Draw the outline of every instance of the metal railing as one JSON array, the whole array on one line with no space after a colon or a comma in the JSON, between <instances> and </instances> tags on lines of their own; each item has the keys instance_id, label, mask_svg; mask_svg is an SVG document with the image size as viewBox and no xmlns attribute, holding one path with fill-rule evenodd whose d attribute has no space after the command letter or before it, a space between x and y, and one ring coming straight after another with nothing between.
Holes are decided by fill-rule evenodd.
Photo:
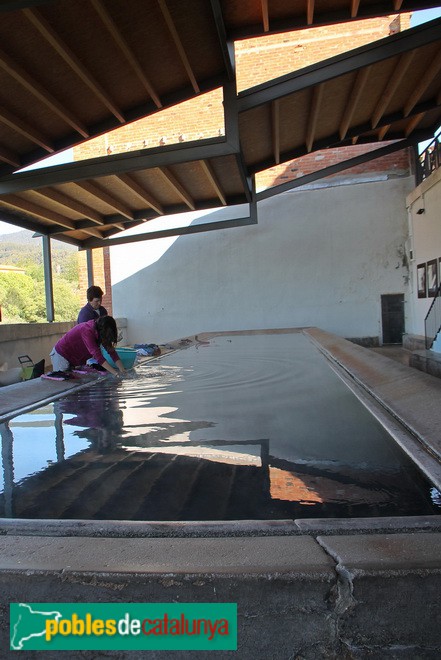
<instances>
[{"instance_id":1,"label":"metal railing","mask_svg":"<svg viewBox=\"0 0 441 660\"><path fill-rule=\"evenodd\" d=\"M438 333L441 329L441 284L439 285L425 319L425 341L426 349L430 349Z\"/></svg>"},{"instance_id":2,"label":"metal railing","mask_svg":"<svg viewBox=\"0 0 441 660\"><path fill-rule=\"evenodd\" d=\"M441 167L441 147L440 136L439 136L434 138L434 139L419 156L418 161L418 178L420 182L431 174L435 170Z\"/></svg>"}]
</instances>

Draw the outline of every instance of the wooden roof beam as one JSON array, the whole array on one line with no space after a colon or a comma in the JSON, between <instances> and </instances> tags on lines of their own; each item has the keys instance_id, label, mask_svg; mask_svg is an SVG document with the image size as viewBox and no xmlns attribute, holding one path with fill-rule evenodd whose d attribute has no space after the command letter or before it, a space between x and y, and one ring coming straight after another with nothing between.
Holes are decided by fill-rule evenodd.
<instances>
[{"instance_id":1,"label":"wooden roof beam","mask_svg":"<svg viewBox=\"0 0 441 660\"><path fill-rule=\"evenodd\" d=\"M83 181L81 182L75 182L74 185L83 190L108 206L130 220L134 219L133 212L122 203L97 185L88 181Z\"/></svg>"},{"instance_id":2,"label":"wooden roof beam","mask_svg":"<svg viewBox=\"0 0 441 660\"><path fill-rule=\"evenodd\" d=\"M319 113L323 95L324 84L321 84L313 88L312 95L311 107L310 108L308 125L306 131L306 147L308 152L311 152L314 141L318 120Z\"/></svg>"},{"instance_id":3,"label":"wooden roof beam","mask_svg":"<svg viewBox=\"0 0 441 660\"><path fill-rule=\"evenodd\" d=\"M346 135L353 118L354 113L365 87L370 71L370 67L365 67L357 72L356 78L348 100L346 104L345 110L339 129L340 139L343 140Z\"/></svg>"},{"instance_id":4,"label":"wooden roof beam","mask_svg":"<svg viewBox=\"0 0 441 660\"><path fill-rule=\"evenodd\" d=\"M314 18L314 10L315 0L307 0L307 24L308 26L313 24Z\"/></svg>"},{"instance_id":5,"label":"wooden roof beam","mask_svg":"<svg viewBox=\"0 0 441 660\"><path fill-rule=\"evenodd\" d=\"M351 18L356 18L358 13L359 8L360 0L351 0L351 13L350 11Z\"/></svg>"},{"instance_id":6,"label":"wooden roof beam","mask_svg":"<svg viewBox=\"0 0 441 660\"><path fill-rule=\"evenodd\" d=\"M426 113L421 113L417 115L416 115L410 119L405 129L405 133L406 139L412 133L424 117Z\"/></svg>"},{"instance_id":7,"label":"wooden roof beam","mask_svg":"<svg viewBox=\"0 0 441 660\"><path fill-rule=\"evenodd\" d=\"M195 93L200 94L200 89L195 77L182 43L165 0L157 0L167 26L170 32L185 70L189 78Z\"/></svg>"},{"instance_id":8,"label":"wooden roof beam","mask_svg":"<svg viewBox=\"0 0 441 660\"><path fill-rule=\"evenodd\" d=\"M32 191L34 195L38 195L45 199L49 200L58 204L65 208L93 221L94 223L102 225L105 224L103 217L93 209L75 199L61 193L57 190L52 188L42 188Z\"/></svg>"},{"instance_id":9,"label":"wooden roof beam","mask_svg":"<svg viewBox=\"0 0 441 660\"><path fill-rule=\"evenodd\" d=\"M59 214L48 209L40 206L26 199L23 199L15 195L6 195L0 197L0 203L4 204L17 210L25 212L42 219L47 220L60 226L64 229L75 229L75 223Z\"/></svg>"},{"instance_id":10,"label":"wooden roof beam","mask_svg":"<svg viewBox=\"0 0 441 660\"><path fill-rule=\"evenodd\" d=\"M272 143L274 156L274 160L275 164L280 164L280 101L276 100L271 103L271 112L272 134Z\"/></svg>"},{"instance_id":11,"label":"wooden roof beam","mask_svg":"<svg viewBox=\"0 0 441 660\"><path fill-rule=\"evenodd\" d=\"M427 68L425 73L416 87L413 91L406 104L404 110L404 116L407 117L418 102L431 83L441 70L441 49L440 49Z\"/></svg>"},{"instance_id":12,"label":"wooden roof beam","mask_svg":"<svg viewBox=\"0 0 441 660\"><path fill-rule=\"evenodd\" d=\"M113 40L125 57L143 86L151 98L158 109L162 108L163 104L153 86L144 73L143 68L134 53L121 34L118 28L109 13L100 0L90 0L98 15L110 34Z\"/></svg>"},{"instance_id":13,"label":"wooden roof beam","mask_svg":"<svg viewBox=\"0 0 441 660\"><path fill-rule=\"evenodd\" d=\"M50 111L58 116L67 124L76 130L84 138L90 137L87 129L77 117L76 117L52 96L49 91L32 78L28 73L3 51L0 51L0 68L13 78L29 92L47 107Z\"/></svg>"},{"instance_id":14,"label":"wooden roof beam","mask_svg":"<svg viewBox=\"0 0 441 660\"><path fill-rule=\"evenodd\" d=\"M11 165L15 168L19 168L21 166L20 159L19 155L9 149L5 147L0 145L0 160L7 163Z\"/></svg>"},{"instance_id":15,"label":"wooden roof beam","mask_svg":"<svg viewBox=\"0 0 441 660\"><path fill-rule=\"evenodd\" d=\"M129 174L122 174L115 177L128 188L127 189L145 203L151 208L159 215L164 215L164 210L161 204L151 195Z\"/></svg>"},{"instance_id":16,"label":"wooden roof beam","mask_svg":"<svg viewBox=\"0 0 441 660\"><path fill-rule=\"evenodd\" d=\"M178 195L191 210L196 210L196 205L193 199L172 173L166 166L161 168L157 168L156 170L160 175L174 190Z\"/></svg>"},{"instance_id":17,"label":"wooden roof beam","mask_svg":"<svg viewBox=\"0 0 441 660\"><path fill-rule=\"evenodd\" d=\"M269 30L269 19L268 4L268 0L261 0L262 18L262 20L264 32L268 32Z\"/></svg>"},{"instance_id":18,"label":"wooden roof beam","mask_svg":"<svg viewBox=\"0 0 441 660\"><path fill-rule=\"evenodd\" d=\"M35 144L39 145L49 153L53 153L54 149L50 140L45 136L26 122L16 117L17 116L0 106L0 122L6 125L13 130L22 135Z\"/></svg>"},{"instance_id":19,"label":"wooden roof beam","mask_svg":"<svg viewBox=\"0 0 441 660\"><path fill-rule=\"evenodd\" d=\"M26 8L21 11L40 33L43 37L54 49L57 53L78 76L89 88L110 112L117 118L120 123L124 123L125 119L121 111L116 105L111 98L83 65L73 52L62 40L42 15L35 9Z\"/></svg>"},{"instance_id":20,"label":"wooden roof beam","mask_svg":"<svg viewBox=\"0 0 441 660\"><path fill-rule=\"evenodd\" d=\"M404 0L393 0L393 7L396 12L400 11L403 1Z\"/></svg>"},{"instance_id":21,"label":"wooden roof beam","mask_svg":"<svg viewBox=\"0 0 441 660\"><path fill-rule=\"evenodd\" d=\"M385 137L387 133L391 127L391 125L390 124L382 127L378 132L378 140L380 141L384 140Z\"/></svg>"},{"instance_id":22,"label":"wooden roof beam","mask_svg":"<svg viewBox=\"0 0 441 660\"><path fill-rule=\"evenodd\" d=\"M227 205L226 197L218 180L216 174L215 174L211 165L208 161L202 160L204 161L200 161L201 166L205 174L220 200L223 206Z\"/></svg>"},{"instance_id":23,"label":"wooden roof beam","mask_svg":"<svg viewBox=\"0 0 441 660\"><path fill-rule=\"evenodd\" d=\"M391 100L413 60L415 55L415 51L411 51L402 55L401 56L392 74L389 78L386 84L382 95L372 116L372 128L376 127L387 108Z\"/></svg>"}]
</instances>

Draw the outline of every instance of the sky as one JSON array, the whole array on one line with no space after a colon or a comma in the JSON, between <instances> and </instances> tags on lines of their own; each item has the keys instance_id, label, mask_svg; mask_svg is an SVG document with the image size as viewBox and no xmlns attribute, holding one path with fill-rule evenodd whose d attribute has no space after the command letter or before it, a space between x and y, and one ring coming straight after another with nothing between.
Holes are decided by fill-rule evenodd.
<instances>
[{"instance_id":1,"label":"sky","mask_svg":"<svg viewBox=\"0 0 441 660\"><path fill-rule=\"evenodd\" d=\"M68 149L38 163L23 169L22 171L66 163L72 161L73 149ZM411 18L411 28L421 24L439 17L441 16L441 7L414 12ZM20 227L15 226L8 223L0 222L0 235L16 232L20 231ZM427 146L430 141L426 143L422 143ZM421 150L425 149L424 145Z\"/></svg>"}]
</instances>

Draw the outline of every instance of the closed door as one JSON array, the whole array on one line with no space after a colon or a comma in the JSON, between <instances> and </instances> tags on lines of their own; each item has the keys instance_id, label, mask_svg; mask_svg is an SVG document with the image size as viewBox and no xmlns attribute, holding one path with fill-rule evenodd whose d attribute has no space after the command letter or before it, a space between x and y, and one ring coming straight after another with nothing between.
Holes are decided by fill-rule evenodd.
<instances>
[{"instance_id":1,"label":"closed door","mask_svg":"<svg viewBox=\"0 0 441 660\"><path fill-rule=\"evenodd\" d=\"M404 294L381 295L382 321L382 326L383 344L402 344L402 337L405 331L404 322Z\"/></svg>"}]
</instances>

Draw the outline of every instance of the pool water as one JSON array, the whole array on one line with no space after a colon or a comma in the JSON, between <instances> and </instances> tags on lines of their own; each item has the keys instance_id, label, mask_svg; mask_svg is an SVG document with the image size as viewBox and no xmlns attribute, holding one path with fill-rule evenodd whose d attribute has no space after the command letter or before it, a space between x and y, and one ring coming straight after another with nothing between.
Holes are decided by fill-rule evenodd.
<instances>
[{"instance_id":1,"label":"pool water","mask_svg":"<svg viewBox=\"0 0 441 660\"><path fill-rule=\"evenodd\" d=\"M302 333L275 334L222 335L169 354L140 366L122 381L107 378L41 408L15 418L0 426L2 445L0 480L0 516L5 518L168 521L293 519L297 518L431 515L441 513L439 493L333 370L326 359Z\"/></svg>"}]
</instances>

